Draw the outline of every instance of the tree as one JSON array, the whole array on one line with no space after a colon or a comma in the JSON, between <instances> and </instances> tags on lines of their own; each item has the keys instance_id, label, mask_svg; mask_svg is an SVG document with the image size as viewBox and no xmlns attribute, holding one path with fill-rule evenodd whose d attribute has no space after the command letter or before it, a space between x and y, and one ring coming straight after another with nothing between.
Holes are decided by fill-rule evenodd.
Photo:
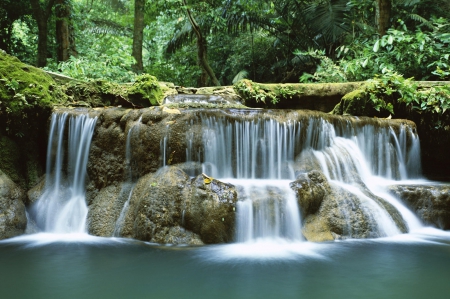
<instances>
[{"instance_id":1,"label":"tree","mask_svg":"<svg viewBox=\"0 0 450 299\"><path fill-rule=\"evenodd\" d=\"M56 30L57 52L57 61L66 61L72 56L76 56L77 53L75 47L75 40L73 32L73 26L71 20L71 13L72 9L70 0L56 0L55 6L56 22Z\"/></svg>"},{"instance_id":2,"label":"tree","mask_svg":"<svg viewBox=\"0 0 450 299\"><path fill-rule=\"evenodd\" d=\"M38 40L37 61L36 63L38 67L44 67L47 63L47 54L48 32L48 20L51 15L55 0L43 0L45 1L37 0L30 0L32 8L33 15L37 23L38 29Z\"/></svg>"},{"instance_id":3,"label":"tree","mask_svg":"<svg viewBox=\"0 0 450 299\"><path fill-rule=\"evenodd\" d=\"M197 42L197 52L198 62L203 71L203 75L199 83L199 86L206 86L206 78L205 74L207 74L215 86L220 86L220 84L208 62L207 49L207 42L204 36L198 23L194 18L192 13L190 9L187 5L186 0L183 0L184 7L185 7L188 18L189 21L196 36Z\"/></svg>"},{"instance_id":4,"label":"tree","mask_svg":"<svg viewBox=\"0 0 450 299\"><path fill-rule=\"evenodd\" d=\"M31 8L28 0L2 0L0 4L0 49L4 49L7 53L11 53L12 39L13 27L13 23L31 12Z\"/></svg>"},{"instance_id":5,"label":"tree","mask_svg":"<svg viewBox=\"0 0 450 299\"><path fill-rule=\"evenodd\" d=\"M390 21L392 6L391 0L377 0L376 3L376 21L379 35L382 36L386 34L387 30L390 26Z\"/></svg>"},{"instance_id":6,"label":"tree","mask_svg":"<svg viewBox=\"0 0 450 299\"><path fill-rule=\"evenodd\" d=\"M146 0L135 0L134 22L133 37L132 55L135 59L137 63L133 65L133 71L137 73L143 73L143 59L142 57L143 39L144 21L145 3Z\"/></svg>"}]
</instances>

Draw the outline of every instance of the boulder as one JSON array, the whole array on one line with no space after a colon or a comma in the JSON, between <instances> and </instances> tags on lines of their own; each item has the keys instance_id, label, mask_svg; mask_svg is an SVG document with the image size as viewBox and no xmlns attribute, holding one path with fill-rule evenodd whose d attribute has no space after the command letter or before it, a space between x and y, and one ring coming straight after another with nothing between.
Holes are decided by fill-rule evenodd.
<instances>
[{"instance_id":1,"label":"boulder","mask_svg":"<svg viewBox=\"0 0 450 299\"><path fill-rule=\"evenodd\" d=\"M237 193L234 186L209 177L203 174L198 176L193 180L189 189L183 205L185 227L190 230L199 234L205 243L225 243L233 241L235 226L235 214L237 197Z\"/></svg>"},{"instance_id":2,"label":"boulder","mask_svg":"<svg viewBox=\"0 0 450 299\"><path fill-rule=\"evenodd\" d=\"M408 205L423 222L445 230L450 230L450 184L431 184L429 185L393 185L389 187L391 193L399 198Z\"/></svg>"},{"instance_id":3,"label":"boulder","mask_svg":"<svg viewBox=\"0 0 450 299\"><path fill-rule=\"evenodd\" d=\"M235 204L238 196L233 186L213 179L209 181L200 176L191 180L189 176L179 168L174 166L170 166L159 169L156 173L148 174L139 179L134 189L125 214L123 224L120 230L120 236L158 243L186 244L195 245L206 243L220 243L232 241L234 234Z\"/></svg>"},{"instance_id":4,"label":"boulder","mask_svg":"<svg viewBox=\"0 0 450 299\"><path fill-rule=\"evenodd\" d=\"M27 225L27 220L25 206L23 202L25 199L25 193L5 174L0 169L0 240L20 235L24 233Z\"/></svg>"},{"instance_id":5,"label":"boulder","mask_svg":"<svg viewBox=\"0 0 450 299\"><path fill-rule=\"evenodd\" d=\"M88 219L87 224L89 233L93 235L108 237L113 236L116 229L116 224L118 220L125 203L127 200L132 189L133 185L124 183L121 187L121 184L108 186L99 191L89 206Z\"/></svg>"},{"instance_id":6,"label":"boulder","mask_svg":"<svg viewBox=\"0 0 450 299\"><path fill-rule=\"evenodd\" d=\"M303 224L302 233L308 241L331 241L336 239L355 238L374 238L384 236L379 230L377 223L376 214L372 214L369 210L368 206L373 205L377 205L386 211L390 218L394 221L400 232L407 232L406 226L401 216L395 208L381 198L375 196L362 186L357 186L357 192L353 192L342 186L335 183L330 183L322 173L318 171L312 171L308 173L300 174L295 181L291 183L291 187L296 193L299 206L302 213ZM369 203L370 199L374 201Z\"/></svg>"}]
</instances>

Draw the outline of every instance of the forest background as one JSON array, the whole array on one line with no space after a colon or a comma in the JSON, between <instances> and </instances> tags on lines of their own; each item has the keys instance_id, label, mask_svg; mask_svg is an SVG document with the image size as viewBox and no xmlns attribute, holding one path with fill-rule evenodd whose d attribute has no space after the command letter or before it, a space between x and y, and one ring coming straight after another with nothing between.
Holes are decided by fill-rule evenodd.
<instances>
[{"instance_id":1,"label":"forest background","mask_svg":"<svg viewBox=\"0 0 450 299\"><path fill-rule=\"evenodd\" d=\"M287 0L212 0L204 1L182 0L2 0L0 4L0 48L26 63L34 65L78 79L104 79L117 82L132 82L138 74L149 73L161 80L184 86L230 85L243 78L259 82L293 83L298 82L339 82L367 80L379 75L396 73L405 78L412 77L416 80L450 80L450 0Z\"/></svg>"}]
</instances>

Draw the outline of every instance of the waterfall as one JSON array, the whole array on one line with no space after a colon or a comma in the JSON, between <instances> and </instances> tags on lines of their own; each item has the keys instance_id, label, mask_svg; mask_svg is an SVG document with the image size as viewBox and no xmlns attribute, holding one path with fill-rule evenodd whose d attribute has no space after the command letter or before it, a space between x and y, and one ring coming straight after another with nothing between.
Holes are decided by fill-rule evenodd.
<instances>
[{"instance_id":1,"label":"waterfall","mask_svg":"<svg viewBox=\"0 0 450 299\"><path fill-rule=\"evenodd\" d=\"M301 223L298 205L294 195L285 182L295 180L293 164L296 158L306 151L312 151L313 155L310 159L316 160L319 167L331 184L352 194L352 200L358 200L350 205L358 205L375 233L370 236L391 236L401 233L394 220L379 201L372 199L377 196L398 210L409 230L421 227L420 222L414 214L395 198L387 194L384 180L402 180L418 178L421 172L420 161L420 145L417 135L409 126L399 125L392 127L385 121L373 119L343 118L328 118L313 116L300 116L293 113L288 116L280 117L276 114L255 113L246 115L240 111L239 117L205 113L198 117L203 127L203 148L194 155L196 151L192 145L192 133L187 133L187 161L202 162L204 173L237 186L238 192L236 241L245 242L261 239L274 239L301 240Z\"/></svg>"},{"instance_id":2,"label":"waterfall","mask_svg":"<svg viewBox=\"0 0 450 299\"><path fill-rule=\"evenodd\" d=\"M88 209L85 200L85 189L86 169L91 141L97 118L91 118L87 115L83 114L70 116L66 113L53 113L51 120L47 153L46 176L46 180L44 192L31 209L31 213L35 219L38 227L46 232L61 233L86 233L86 220ZM68 131L67 144L63 141L66 129ZM66 127L67 119L69 124L67 129ZM67 157L64 156L67 150ZM67 165L66 170L64 165Z\"/></svg>"},{"instance_id":3,"label":"waterfall","mask_svg":"<svg viewBox=\"0 0 450 299\"><path fill-rule=\"evenodd\" d=\"M295 195L288 185L295 177L292 165L300 136L299 124L294 121L279 122L273 119L259 119L239 121L231 121L226 118L203 116L202 121L204 126L203 137L204 152L203 163L203 172L214 177L233 184L238 187L239 201L237 207L237 228L236 241L241 242L248 242L263 239L277 239L281 238L293 241L303 240L300 231L301 223L299 210ZM192 148L186 153L192 153Z\"/></svg>"},{"instance_id":4,"label":"waterfall","mask_svg":"<svg viewBox=\"0 0 450 299\"><path fill-rule=\"evenodd\" d=\"M421 171L420 158L420 146L418 136L408 127L402 124L397 135L391 126L379 127L371 125L365 125L361 127L354 127L341 130L340 134L346 137L338 137L332 127L332 140L329 145L321 150L315 150L314 154L321 165L321 169L329 180L341 186L357 196L364 207L367 216L375 220L381 236L391 236L399 233L393 220L381 206L371 201L369 197L354 186L361 182L366 186L371 193L382 198L397 209L405 221L410 231L421 227L420 222L416 216L394 197L388 194L384 184L380 183L380 179L391 180L405 180L419 177ZM329 125L325 128L330 130Z\"/></svg>"}]
</instances>

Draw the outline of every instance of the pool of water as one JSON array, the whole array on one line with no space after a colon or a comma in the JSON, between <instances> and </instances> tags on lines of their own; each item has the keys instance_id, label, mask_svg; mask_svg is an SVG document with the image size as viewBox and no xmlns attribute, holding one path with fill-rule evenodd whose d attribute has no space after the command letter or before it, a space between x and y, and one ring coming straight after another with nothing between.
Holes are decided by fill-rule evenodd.
<instances>
[{"instance_id":1,"label":"pool of water","mask_svg":"<svg viewBox=\"0 0 450 299\"><path fill-rule=\"evenodd\" d=\"M450 298L450 233L431 229L424 229L413 234L401 235L396 237L372 240L352 240L318 244L308 242L288 243L281 240L261 241L245 244L236 244L194 247L163 246L124 239L97 238L84 235L56 235L40 234L0 241L0 298L106 298L110 299L119 298L285 298Z\"/></svg>"}]
</instances>

